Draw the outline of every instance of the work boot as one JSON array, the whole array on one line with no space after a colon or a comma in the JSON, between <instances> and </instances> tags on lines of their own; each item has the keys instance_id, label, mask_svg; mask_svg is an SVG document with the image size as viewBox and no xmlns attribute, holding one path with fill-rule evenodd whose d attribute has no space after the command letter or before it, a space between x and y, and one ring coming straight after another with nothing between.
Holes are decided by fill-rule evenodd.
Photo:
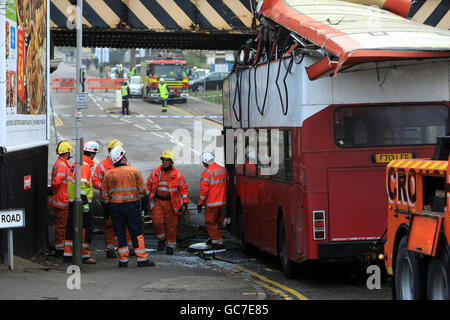
<instances>
[{"instance_id":1,"label":"work boot","mask_svg":"<svg viewBox=\"0 0 450 320\"><path fill-rule=\"evenodd\" d=\"M161 251L164 250L165 246L165 241L163 240L159 240L161 241L158 241L157 251Z\"/></svg>"},{"instance_id":2,"label":"work boot","mask_svg":"<svg viewBox=\"0 0 450 320\"><path fill-rule=\"evenodd\" d=\"M72 261L72 257L70 256L63 256L63 262L66 263L71 263Z\"/></svg>"},{"instance_id":3,"label":"work boot","mask_svg":"<svg viewBox=\"0 0 450 320\"><path fill-rule=\"evenodd\" d=\"M126 267L128 266L128 262L120 262L120 260L118 266L119 268Z\"/></svg>"},{"instance_id":4,"label":"work boot","mask_svg":"<svg viewBox=\"0 0 450 320\"><path fill-rule=\"evenodd\" d=\"M137 264L138 267L150 267L155 266L155 263L153 261L147 260L145 261L138 261Z\"/></svg>"},{"instance_id":5,"label":"work boot","mask_svg":"<svg viewBox=\"0 0 450 320\"><path fill-rule=\"evenodd\" d=\"M205 243L205 244L210 245L212 244L212 242L211 238L208 238Z\"/></svg>"},{"instance_id":6,"label":"work boot","mask_svg":"<svg viewBox=\"0 0 450 320\"><path fill-rule=\"evenodd\" d=\"M172 247L166 247L166 254L169 255L173 255L174 251Z\"/></svg>"},{"instance_id":7,"label":"work boot","mask_svg":"<svg viewBox=\"0 0 450 320\"><path fill-rule=\"evenodd\" d=\"M110 249L106 251L106 257L109 258L115 258L117 257L115 251L116 250Z\"/></svg>"},{"instance_id":8,"label":"work boot","mask_svg":"<svg viewBox=\"0 0 450 320\"><path fill-rule=\"evenodd\" d=\"M82 261L83 264L96 264L96 260L95 259L90 257L91 258L84 258Z\"/></svg>"}]
</instances>

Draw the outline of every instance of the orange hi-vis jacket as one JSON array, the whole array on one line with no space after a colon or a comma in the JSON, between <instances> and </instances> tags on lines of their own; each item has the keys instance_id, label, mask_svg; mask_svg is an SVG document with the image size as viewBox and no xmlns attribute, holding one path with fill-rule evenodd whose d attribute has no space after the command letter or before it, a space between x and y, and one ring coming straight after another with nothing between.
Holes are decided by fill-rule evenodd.
<instances>
[{"instance_id":1,"label":"orange hi-vis jacket","mask_svg":"<svg viewBox=\"0 0 450 320\"><path fill-rule=\"evenodd\" d=\"M139 200L139 194L145 194L145 183L141 172L136 168L125 165L121 165L107 172L103 180L101 188L101 196L103 201L107 203L123 203L137 201Z\"/></svg>"},{"instance_id":2,"label":"orange hi-vis jacket","mask_svg":"<svg viewBox=\"0 0 450 320\"><path fill-rule=\"evenodd\" d=\"M53 207L61 209L69 209L67 190L67 180L69 173L70 165L68 161L62 157L58 157L53 167L52 171L51 188L54 193L50 198L48 202Z\"/></svg>"},{"instance_id":3,"label":"orange hi-vis jacket","mask_svg":"<svg viewBox=\"0 0 450 320\"><path fill-rule=\"evenodd\" d=\"M200 187L200 195L199 204L205 204L205 207L217 207L227 205L227 193L228 181L229 179L227 170L223 167L216 163L212 163L206 169L201 176Z\"/></svg>"},{"instance_id":4,"label":"orange hi-vis jacket","mask_svg":"<svg viewBox=\"0 0 450 320\"><path fill-rule=\"evenodd\" d=\"M171 177L169 182L160 182L161 178L162 165L152 171L147 180L147 187L146 187L150 202L150 208L153 210L155 207L155 196L158 189L162 191L166 191L170 193L171 202L173 210L177 213L181 210L183 203L189 203L188 192L188 186L185 181L184 177L179 170L172 166L171 173Z\"/></svg>"},{"instance_id":5,"label":"orange hi-vis jacket","mask_svg":"<svg viewBox=\"0 0 450 320\"><path fill-rule=\"evenodd\" d=\"M96 168L92 179L93 183L93 187L99 190L101 190L102 184L105 174L109 171L114 168L114 167L111 160L109 156L108 156L98 164Z\"/></svg>"}]
</instances>

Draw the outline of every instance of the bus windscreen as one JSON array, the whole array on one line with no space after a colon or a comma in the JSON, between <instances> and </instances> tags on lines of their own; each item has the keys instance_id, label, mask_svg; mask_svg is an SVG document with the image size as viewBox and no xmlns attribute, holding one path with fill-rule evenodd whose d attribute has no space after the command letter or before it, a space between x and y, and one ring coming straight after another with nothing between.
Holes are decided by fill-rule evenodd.
<instances>
[{"instance_id":1,"label":"bus windscreen","mask_svg":"<svg viewBox=\"0 0 450 320\"><path fill-rule=\"evenodd\" d=\"M446 127L448 115L448 106L437 104L430 105L401 105L379 106L361 106L339 107L335 110L334 117L334 124L335 142L338 147L346 148L357 147L394 146L403 145L423 145L436 143L436 137L446 135L447 132Z\"/></svg>"}]
</instances>

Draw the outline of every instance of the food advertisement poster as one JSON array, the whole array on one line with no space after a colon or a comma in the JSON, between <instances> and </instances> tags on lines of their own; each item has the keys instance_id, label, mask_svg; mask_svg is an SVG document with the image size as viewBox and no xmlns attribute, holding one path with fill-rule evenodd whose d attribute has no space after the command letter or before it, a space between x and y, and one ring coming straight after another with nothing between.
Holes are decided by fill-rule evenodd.
<instances>
[{"instance_id":1,"label":"food advertisement poster","mask_svg":"<svg viewBox=\"0 0 450 320\"><path fill-rule=\"evenodd\" d=\"M0 125L3 129L4 138L0 140L0 145L19 149L28 147L33 144L43 144L48 141L47 132L47 79L48 75L47 34L47 0L0 0L6 3L4 18L0 25L4 28L5 51L4 56L5 61L4 68L1 72L5 72L5 100L2 94L2 105L6 106L3 115L3 121Z\"/></svg>"}]
</instances>

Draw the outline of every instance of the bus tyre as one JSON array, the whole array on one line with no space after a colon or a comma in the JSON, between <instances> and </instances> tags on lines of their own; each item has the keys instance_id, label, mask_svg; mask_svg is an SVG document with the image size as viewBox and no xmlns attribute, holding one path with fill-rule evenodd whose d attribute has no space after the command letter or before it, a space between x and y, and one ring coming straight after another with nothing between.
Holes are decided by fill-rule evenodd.
<instances>
[{"instance_id":1,"label":"bus tyre","mask_svg":"<svg viewBox=\"0 0 450 320\"><path fill-rule=\"evenodd\" d=\"M237 211L239 212L238 225L239 223L239 241L241 250L246 254L250 254L255 250L252 250L252 246L245 241L244 233L244 229L243 216L241 211Z\"/></svg>"},{"instance_id":2,"label":"bus tyre","mask_svg":"<svg viewBox=\"0 0 450 320\"><path fill-rule=\"evenodd\" d=\"M417 253L409 251L407 248L407 236L405 236L400 240L397 250L394 278L395 292L395 296L397 300L421 300L425 299L426 288L425 284L426 276L426 266L424 261L419 257Z\"/></svg>"},{"instance_id":3,"label":"bus tyre","mask_svg":"<svg viewBox=\"0 0 450 320\"><path fill-rule=\"evenodd\" d=\"M288 247L287 243L286 234L285 222L283 217L279 223L278 232L278 254L280 261L283 273L287 279L291 279L295 276L296 272L296 264L289 259L288 252Z\"/></svg>"},{"instance_id":4,"label":"bus tyre","mask_svg":"<svg viewBox=\"0 0 450 320\"><path fill-rule=\"evenodd\" d=\"M440 250L435 257L431 259L428 267L427 278L427 300L450 300L450 249L448 245L444 245Z\"/></svg>"}]
</instances>

